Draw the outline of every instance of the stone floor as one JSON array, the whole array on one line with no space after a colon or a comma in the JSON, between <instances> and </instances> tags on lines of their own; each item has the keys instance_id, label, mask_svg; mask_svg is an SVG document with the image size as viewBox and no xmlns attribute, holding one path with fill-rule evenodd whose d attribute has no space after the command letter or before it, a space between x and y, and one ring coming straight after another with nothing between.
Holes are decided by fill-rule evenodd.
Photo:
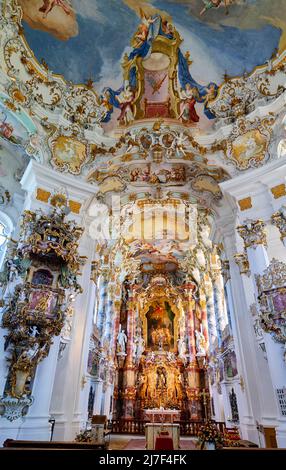
<instances>
[{"instance_id":1,"label":"stone floor","mask_svg":"<svg viewBox=\"0 0 286 470\"><path fill-rule=\"evenodd\" d=\"M131 450L145 450L145 436L123 435L111 435L110 440L109 449L112 450L124 450L122 449ZM196 450L196 439L192 438L182 437L180 439L180 450Z\"/></svg>"}]
</instances>

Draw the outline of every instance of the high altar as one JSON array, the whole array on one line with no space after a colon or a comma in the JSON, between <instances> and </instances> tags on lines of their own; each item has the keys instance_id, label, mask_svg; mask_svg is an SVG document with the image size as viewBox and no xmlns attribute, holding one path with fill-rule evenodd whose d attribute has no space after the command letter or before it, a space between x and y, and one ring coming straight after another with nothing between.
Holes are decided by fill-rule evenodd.
<instances>
[{"instance_id":1,"label":"high altar","mask_svg":"<svg viewBox=\"0 0 286 470\"><path fill-rule=\"evenodd\" d=\"M118 365L114 409L116 418L135 419L148 421L147 434L156 434L162 424L167 425L171 434L175 434L175 442L179 441L179 429L173 422L188 419L200 420L204 418L205 409L202 402L201 389L206 388L204 364L200 359L207 341L206 330L207 332L205 304L198 296L198 288L194 281L177 286L171 283L166 275L155 273L150 278L149 287L130 282L126 285L125 302L121 306L119 331L126 330L126 351L122 352L119 342L117 355ZM184 341L188 335L189 342ZM196 340L196 335L201 341Z\"/></svg>"}]
</instances>

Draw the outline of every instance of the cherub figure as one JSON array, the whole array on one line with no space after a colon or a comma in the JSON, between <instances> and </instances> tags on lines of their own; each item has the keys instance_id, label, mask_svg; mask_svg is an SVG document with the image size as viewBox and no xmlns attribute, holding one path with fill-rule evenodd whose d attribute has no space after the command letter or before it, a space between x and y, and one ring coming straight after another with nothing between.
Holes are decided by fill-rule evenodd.
<instances>
[{"instance_id":1,"label":"cherub figure","mask_svg":"<svg viewBox=\"0 0 286 470\"><path fill-rule=\"evenodd\" d=\"M43 12L43 18L46 18L51 11L52 11L55 6L58 6L63 9L66 14L69 15L71 14L72 10L69 3L68 5L65 0L43 0L43 5L39 9L40 12Z\"/></svg>"},{"instance_id":2,"label":"cherub figure","mask_svg":"<svg viewBox=\"0 0 286 470\"><path fill-rule=\"evenodd\" d=\"M224 1L224 3L226 10L226 14L228 14L228 8L229 3L232 3L232 0L228 1L227 0L203 0L204 5L205 5L203 9L201 10L200 14L201 16L207 11L213 8L218 8L221 4Z\"/></svg>"}]
</instances>

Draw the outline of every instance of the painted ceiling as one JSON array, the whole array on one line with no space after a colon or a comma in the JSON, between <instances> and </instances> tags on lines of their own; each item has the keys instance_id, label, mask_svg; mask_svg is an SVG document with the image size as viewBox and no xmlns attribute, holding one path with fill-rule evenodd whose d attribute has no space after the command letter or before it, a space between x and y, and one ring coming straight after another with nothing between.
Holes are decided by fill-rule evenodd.
<instances>
[{"instance_id":1,"label":"painted ceiling","mask_svg":"<svg viewBox=\"0 0 286 470\"><path fill-rule=\"evenodd\" d=\"M285 89L286 53L286 2L281 0L232 0L196 0L192 1L152 0L147 1L123 0L0 0L2 15L0 22L2 80L0 98L0 136L10 152L18 150L61 172L79 176L92 185L97 196L108 201L113 193L120 193L124 204L140 200L170 198L197 203L205 207L218 206L222 201L220 183L243 171L258 167L281 155L276 150L281 138Z\"/></svg>"},{"instance_id":2,"label":"painted ceiling","mask_svg":"<svg viewBox=\"0 0 286 470\"><path fill-rule=\"evenodd\" d=\"M223 0L218 8L213 7L200 15L204 7L212 1L196 0L167 1L163 0L137 1L133 0L74 0L70 1L18 0L23 9L25 35L30 46L40 61L43 57L53 72L63 74L67 80L80 83L86 82L89 77L93 79L98 89L108 86L119 86L121 82L121 71L120 62L125 52L130 52L130 41L136 30L140 21L140 8L147 15L158 14L172 22L184 40L182 47L183 52L190 51L192 63L192 73L197 80L206 83L211 81L221 84L225 72L231 76L241 75L245 72L251 72L253 68L266 62L275 51L284 49L286 42L286 2L282 0L240 0L226 1L230 4L226 9Z\"/></svg>"},{"instance_id":3,"label":"painted ceiling","mask_svg":"<svg viewBox=\"0 0 286 470\"><path fill-rule=\"evenodd\" d=\"M152 0L148 1L122 0L19 0L23 13L23 24L25 38L39 62L46 64L53 73L62 74L66 80L75 83L86 83L91 79L96 92L101 93L107 87L117 91L122 85L122 61L126 53L130 58L135 48L134 35L137 30L137 42L142 31L140 27L150 18L161 17L161 29L165 28L165 36L168 28L171 24L183 39L180 48L183 55L188 54L189 71L195 83L205 87L212 82L219 87L224 81L226 76L234 77L252 72L254 68L266 63L272 57L284 50L286 43L286 2L282 0L229 0L223 1L189 0ZM196 107L194 120L200 120L199 127L206 128L212 125L201 104ZM150 26L156 29L156 22ZM140 52L141 57L146 57Z\"/></svg>"}]
</instances>

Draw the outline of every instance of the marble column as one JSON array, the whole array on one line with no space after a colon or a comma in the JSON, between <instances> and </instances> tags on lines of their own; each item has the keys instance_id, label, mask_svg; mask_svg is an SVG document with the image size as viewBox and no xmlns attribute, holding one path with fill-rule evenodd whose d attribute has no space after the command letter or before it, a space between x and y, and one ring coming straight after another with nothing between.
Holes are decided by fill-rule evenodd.
<instances>
[{"instance_id":1,"label":"marble column","mask_svg":"<svg viewBox=\"0 0 286 470\"><path fill-rule=\"evenodd\" d=\"M208 326L209 340L210 350L212 351L214 348L215 342L217 337L217 333L216 320L214 303L213 290L212 284L210 283L207 293L206 298L206 306L207 312Z\"/></svg>"},{"instance_id":2,"label":"marble column","mask_svg":"<svg viewBox=\"0 0 286 470\"><path fill-rule=\"evenodd\" d=\"M128 418L133 418L134 406L135 394L134 396L135 378L135 370L133 362L133 351L135 331L135 311L134 292L130 292L130 297L128 302L127 323L127 347L126 354L127 352L124 368L124 388L123 392L124 402L124 417L130 419Z\"/></svg>"}]
</instances>

